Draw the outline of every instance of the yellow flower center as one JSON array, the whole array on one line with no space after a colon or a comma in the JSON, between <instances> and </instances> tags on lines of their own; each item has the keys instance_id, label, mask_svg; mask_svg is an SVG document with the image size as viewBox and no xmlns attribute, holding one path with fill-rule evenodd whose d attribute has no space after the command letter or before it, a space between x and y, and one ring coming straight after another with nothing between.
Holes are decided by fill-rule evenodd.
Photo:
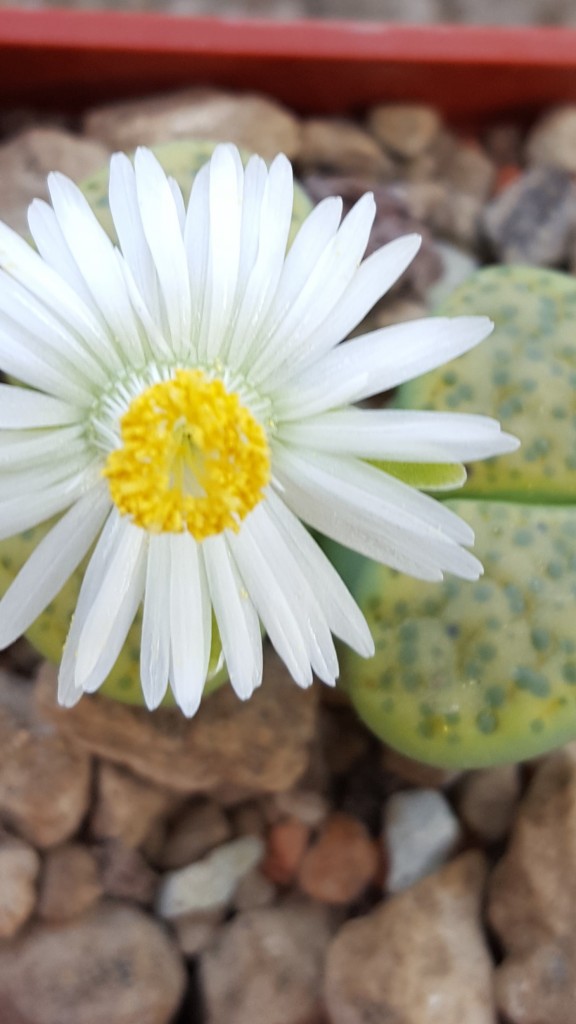
<instances>
[{"instance_id":1,"label":"yellow flower center","mask_svg":"<svg viewBox=\"0 0 576 1024\"><path fill-rule=\"evenodd\" d=\"M103 472L108 480L112 499L121 513L130 517L134 524L151 532L190 532L198 541L228 529L238 531L241 521L264 497L263 491L270 478L270 454L264 430L234 392L230 394L219 379L210 380L200 371L178 370L173 379L154 384L133 400L121 421L122 447L109 454Z\"/></svg>"}]
</instances>

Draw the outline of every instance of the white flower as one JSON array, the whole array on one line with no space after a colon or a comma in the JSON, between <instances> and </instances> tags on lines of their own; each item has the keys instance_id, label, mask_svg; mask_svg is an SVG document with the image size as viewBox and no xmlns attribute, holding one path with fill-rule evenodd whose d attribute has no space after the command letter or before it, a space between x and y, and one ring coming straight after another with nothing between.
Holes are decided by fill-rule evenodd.
<instances>
[{"instance_id":1,"label":"white flower","mask_svg":"<svg viewBox=\"0 0 576 1024\"><path fill-rule=\"evenodd\" d=\"M93 545L60 669L59 699L66 706L99 687L112 668L142 601L141 681L147 706L157 707L169 685L186 716L196 712L206 678L214 613L232 686L245 699L262 680L261 623L298 685L309 686L313 673L332 684L339 672L332 633L367 657L374 648L364 617L303 523L372 558L425 580L441 580L444 570L474 580L482 566L463 546L473 543L473 531L448 508L369 465L364 459L448 462L481 458L512 450L517 444L492 420L478 416L354 408L351 404L415 377L470 349L491 332L486 317L432 318L380 330L339 345L414 258L420 238L402 237L361 262L375 212L372 195L365 195L341 223L341 201L329 197L310 214L286 256L293 197L290 163L280 155L269 168L256 156L243 168L236 148L223 144L196 177L188 208L149 150L138 150L134 167L122 153L111 158L110 203L120 248L113 247L77 187L59 173L49 177L52 206L35 200L28 218L38 253L6 226L0 225L0 368L25 386L0 385L0 540L60 515L0 601L0 646L13 642L46 607Z\"/></svg>"}]
</instances>

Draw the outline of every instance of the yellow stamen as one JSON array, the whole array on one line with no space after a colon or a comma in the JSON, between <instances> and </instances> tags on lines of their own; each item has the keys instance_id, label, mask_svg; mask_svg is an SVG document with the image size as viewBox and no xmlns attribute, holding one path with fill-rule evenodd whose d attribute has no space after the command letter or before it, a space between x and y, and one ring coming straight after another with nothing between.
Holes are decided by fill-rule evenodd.
<instances>
[{"instance_id":1,"label":"yellow stamen","mask_svg":"<svg viewBox=\"0 0 576 1024\"><path fill-rule=\"evenodd\" d=\"M219 379L211 380L200 371L177 370L174 378L151 386L133 400L121 421L122 447L109 454L103 472L108 480L112 499L121 513L130 517L134 524L151 532L190 532L198 541L227 529L237 531L242 520L263 498L263 491L270 478L270 454L264 430L234 392L230 394Z\"/></svg>"}]
</instances>

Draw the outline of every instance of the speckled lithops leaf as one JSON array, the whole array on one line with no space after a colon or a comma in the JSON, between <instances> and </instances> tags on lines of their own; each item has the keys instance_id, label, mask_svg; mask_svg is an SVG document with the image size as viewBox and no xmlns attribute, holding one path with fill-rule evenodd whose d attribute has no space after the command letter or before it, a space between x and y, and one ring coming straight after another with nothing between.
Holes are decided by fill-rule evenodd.
<instances>
[{"instance_id":1,"label":"speckled lithops leaf","mask_svg":"<svg viewBox=\"0 0 576 1024\"><path fill-rule=\"evenodd\" d=\"M350 570L350 559L341 561L373 629L377 648L375 659L365 661L343 651L343 682L360 714L380 737L411 756L434 764L470 767L530 757L576 736L576 431L576 280L565 275L527 268L496 268L476 273L440 310L446 315L488 314L496 323L495 335L474 351L401 390L397 405L482 413L499 417L505 429L522 438L519 453L470 466L468 482L449 503L476 531L475 551L485 566L485 576L475 584L448 578L441 584L425 584L362 560Z\"/></svg>"},{"instance_id":2,"label":"speckled lithops leaf","mask_svg":"<svg viewBox=\"0 0 576 1024\"><path fill-rule=\"evenodd\" d=\"M44 657L56 662L60 659L83 576L85 566L81 566L49 607L27 632L27 636ZM153 148L163 168L179 183L187 200L195 174L209 159L217 143L203 140L170 142ZM139 668L140 646L140 620L138 619L129 633L126 644L109 677L99 692L127 703L142 704ZM47 529L45 524L18 536L0 542L0 593L4 592L18 571L37 545ZM82 185L82 189L103 226L115 241L108 200L109 168L105 167ZM214 623L213 638L208 681L204 692L210 692L227 678L225 670L219 668L221 660L221 648L217 630ZM311 202L301 188L296 185L291 234L292 238L311 209ZM165 703L173 703L168 693ZM249 154L243 153L243 159L247 160Z\"/></svg>"}]
</instances>

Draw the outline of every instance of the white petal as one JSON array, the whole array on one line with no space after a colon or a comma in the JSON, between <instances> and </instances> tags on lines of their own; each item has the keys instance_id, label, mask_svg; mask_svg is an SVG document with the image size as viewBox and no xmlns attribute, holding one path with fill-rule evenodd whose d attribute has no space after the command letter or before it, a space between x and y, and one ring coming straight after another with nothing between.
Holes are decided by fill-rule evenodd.
<instances>
[{"instance_id":1,"label":"white petal","mask_svg":"<svg viewBox=\"0 0 576 1024\"><path fill-rule=\"evenodd\" d=\"M25 632L38 616L59 592L67 580L87 553L103 523L110 505L106 486L102 484L82 497L43 538L16 577L0 602L0 646L5 647Z\"/></svg>"},{"instance_id":2,"label":"white petal","mask_svg":"<svg viewBox=\"0 0 576 1024\"><path fill-rule=\"evenodd\" d=\"M386 391L446 363L474 347L491 333L494 324L486 317L433 317L392 326L373 332L340 345L298 376L287 386L280 386L273 396L275 415L278 419L294 419L312 415Z\"/></svg>"},{"instance_id":3,"label":"white petal","mask_svg":"<svg viewBox=\"0 0 576 1024\"><path fill-rule=\"evenodd\" d=\"M284 425L279 431L279 439L313 450L370 459L416 462L431 462L446 463L481 459L516 450L519 445L518 439L501 432L499 421L483 416L445 412L409 411L393 409L373 410L350 408L325 414L309 419Z\"/></svg>"},{"instance_id":4,"label":"white petal","mask_svg":"<svg viewBox=\"0 0 576 1024\"><path fill-rule=\"evenodd\" d=\"M194 179L189 200L184 231L184 240L190 284L191 326L191 352L197 353L201 338L201 327L203 319L208 269L209 235L209 192L210 182L209 163L199 170Z\"/></svg>"},{"instance_id":5,"label":"white petal","mask_svg":"<svg viewBox=\"0 0 576 1024\"><path fill-rule=\"evenodd\" d=\"M312 684L312 672L306 642L288 599L272 565L262 553L258 542L246 528L249 521L247 517L238 535L231 534L228 539L232 553L246 588L273 645L298 685L306 687Z\"/></svg>"},{"instance_id":6,"label":"white petal","mask_svg":"<svg viewBox=\"0 0 576 1024\"><path fill-rule=\"evenodd\" d=\"M241 240L243 174L238 152L233 146L221 145L216 147L210 162L209 197L210 221L206 294L199 343L199 356L201 360L213 361L219 353L234 301L238 276Z\"/></svg>"},{"instance_id":7,"label":"white petal","mask_svg":"<svg viewBox=\"0 0 576 1024\"><path fill-rule=\"evenodd\" d=\"M37 465L41 466L55 457L66 458L70 452L74 456L80 451L88 451L83 435L84 430L83 425L72 425L72 426L42 430L13 430L0 432L0 470L17 471L22 468Z\"/></svg>"},{"instance_id":8,"label":"white petal","mask_svg":"<svg viewBox=\"0 0 576 1024\"><path fill-rule=\"evenodd\" d=\"M312 668L320 679L330 685L334 685L339 672L338 662L331 632L308 571L303 572L294 554L290 535L287 542L283 531L278 529L275 519L270 513L267 502L263 502L255 509L248 525L270 563L274 564L307 646L308 654Z\"/></svg>"},{"instance_id":9,"label":"white petal","mask_svg":"<svg viewBox=\"0 0 576 1024\"><path fill-rule=\"evenodd\" d=\"M253 177L257 176L256 186L260 186L259 164L249 163L246 173L238 295L239 306L228 347L223 350L233 364L249 373L260 328L266 330L266 321L283 270L292 214L293 198L292 168L288 160L280 154L273 162L267 175L264 168L264 186L254 197L247 193Z\"/></svg>"},{"instance_id":10,"label":"white petal","mask_svg":"<svg viewBox=\"0 0 576 1024\"><path fill-rule=\"evenodd\" d=\"M110 342L106 332L101 325L94 312L88 306L57 272L17 234L0 222L0 268L15 281L17 281L71 331L88 346L94 355L104 351L109 352ZM2 306L1 298L2 289L0 289L0 310Z\"/></svg>"},{"instance_id":11,"label":"white petal","mask_svg":"<svg viewBox=\"0 0 576 1024\"><path fill-rule=\"evenodd\" d=\"M171 537L168 533L150 537L148 553L142 626L140 668L143 693L147 707L151 709L158 707L164 697L168 684L170 664L170 576L171 568L170 553Z\"/></svg>"},{"instance_id":12,"label":"white petal","mask_svg":"<svg viewBox=\"0 0 576 1024\"><path fill-rule=\"evenodd\" d=\"M309 456L278 447L274 452L275 471L286 503L305 522L348 547L398 570L423 579L438 580L445 570L465 578L476 579L483 569L477 559L458 545L473 543L473 532L460 518L440 503L368 465L349 459L323 455Z\"/></svg>"},{"instance_id":13,"label":"white petal","mask_svg":"<svg viewBox=\"0 0 576 1024\"><path fill-rule=\"evenodd\" d=\"M336 235L326 247L308 278L294 299L290 308L284 311L282 318L251 367L251 380L254 385L262 384L279 372L287 368L291 370L303 359L310 354L308 340L330 314L357 271L366 247L375 213L375 204L372 194L365 194L345 217Z\"/></svg>"},{"instance_id":14,"label":"white petal","mask_svg":"<svg viewBox=\"0 0 576 1024\"><path fill-rule=\"evenodd\" d=\"M241 699L247 699L262 681L262 642L258 617L253 605L240 577L223 536L206 538L202 545L210 595L219 630L224 655L232 686Z\"/></svg>"},{"instance_id":15,"label":"white petal","mask_svg":"<svg viewBox=\"0 0 576 1024\"><path fill-rule=\"evenodd\" d=\"M184 243L177 210L169 183L159 162L149 150L141 148L136 151L135 165L137 196L143 228L159 279L174 353L179 354L187 350L190 336L191 324L190 289Z\"/></svg>"},{"instance_id":16,"label":"white petal","mask_svg":"<svg viewBox=\"0 0 576 1024\"><path fill-rule=\"evenodd\" d=\"M43 428L76 423L82 419L83 414L82 410L68 403L36 391L14 385L0 384L0 429L17 430L31 428Z\"/></svg>"},{"instance_id":17,"label":"white petal","mask_svg":"<svg viewBox=\"0 0 576 1024\"><path fill-rule=\"evenodd\" d=\"M109 195L110 207L121 251L134 279L138 290L156 324L161 324L161 307L158 277L143 228L138 203L134 168L129 158L124 153L116 153L111 157Z\"/></svg>"},{"instance_id":18,"label":"white petal","mask_svg":"<svg viewBox=\"0 0 576 1024\"><path fill-rule=\"evenodd\" d=\"M274 492L270 492L267 497L267 505L301 569L313 583L315 593L331 630L337 636L364 657L371 657L374 652L374 643L364 616L342 580L327 557L300 521Z\"/></svg>"},{"instance_id":19,"label":"white petal","mask_svg":"<svg viewBox=\"0 0 576 1024\"><path fill-rule=\"evenodd\" d=\"M186 716L191 717L198 709L206 679L209 664L211 629L211 613L204 568L198 545L188 533L170 535L171 564L170 583L171 660L170 681L176 701Z\"/></svg>"},{"instance_id":20,"label":"white petal","mask_svg":"<svg viewBox=\"0 0 576 1024\"><path fill-rule=\"evenodd\" d=\"M48 176L48 185L54 210L63 236L94 301L114 336L116 351L121 358L127 348L138 350L139 342L137 326L115 255L113 245L93 213L87 201L76 185L57 171Z\"/></svg>"},{"instance_id":21,"label":"white petal","mask_svg":"<svg viewBox=\"0 0 576 1024\"><path fill-rule=\"evenodd\" d=\"M89 609L79 636L76 656L75 677L76 688L91 692L100 686L114 665L135 615L143 594L147 537L146 533L118 516L113 546L108 559L99 566L102 570L88 586Z\"/></svg>"},{"instance_id":22,"label":"white petal","mask_svg":"<svg viewBox=\"0 0 576 1024\"><path fill-rule=\"evenodd\" d=\"M413 234L395 239L374 253L361 263L349 284L330 313L317 329L307 338L302 350L299 367L303 368L311 364L331 349L348 335L401 276L414 258L421 244L421 236ZM290 377L297 368L291 363L285 370Z\"/></svg>"},{"instance_id":23,"label":"white petal","mask_svg":"<svg viewBox=\"0 0 576 1024\"><path fill-rule=\"evenodd\" d=\"M0 540L22 532L33 527L66 509L97 482L99 477L97 464L93 464L86 469L71 477L67 477L54 485L34 494L34 501L23 502L21 497L10 498L0 503Z\"/></svg>"}]
</instances>

